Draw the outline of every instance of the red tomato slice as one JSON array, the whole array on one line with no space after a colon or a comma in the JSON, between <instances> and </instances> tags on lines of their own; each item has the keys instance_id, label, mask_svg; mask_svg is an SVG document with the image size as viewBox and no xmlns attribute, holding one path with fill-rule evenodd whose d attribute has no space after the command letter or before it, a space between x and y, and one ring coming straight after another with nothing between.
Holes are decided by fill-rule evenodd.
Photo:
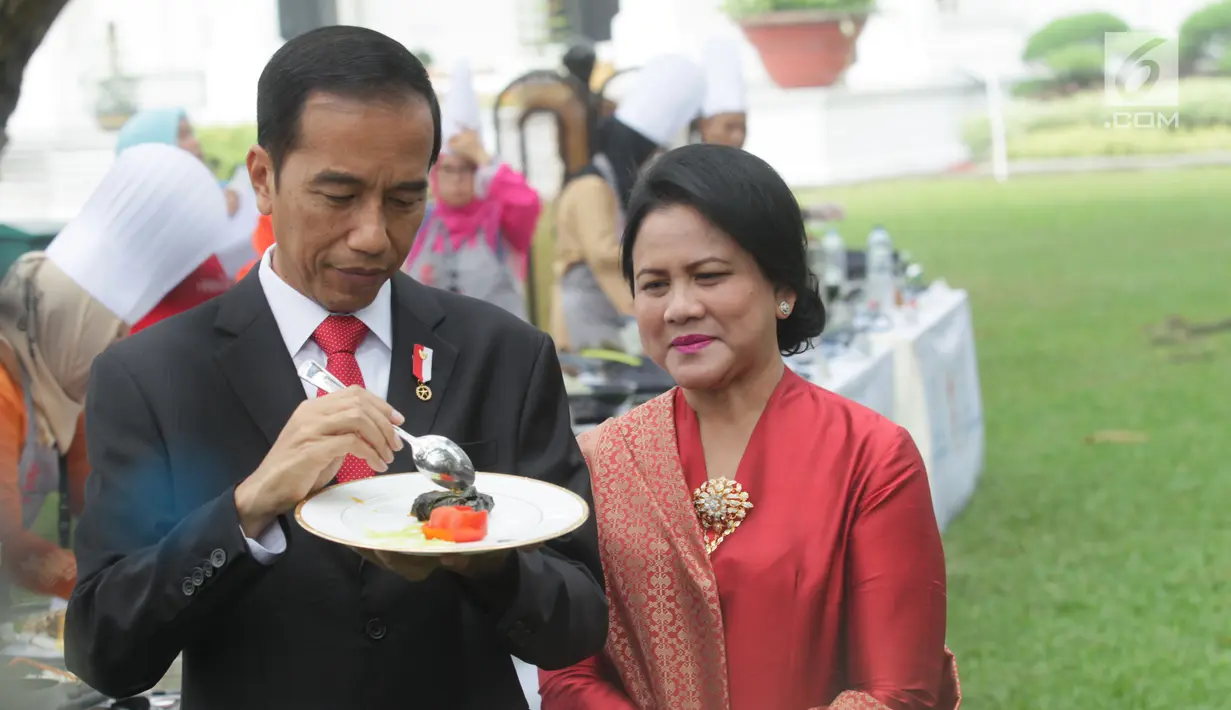
<instances>
[{"instance_id":1,"label":"red tomato slice","mask_svg":"<svg viewBox=\"0 0 1231 710\"><path fill-rule=\"evenodd\" d=\"M451 529L456 527L456 522L460 515L459 509L455 507L439 507L434 509L431 513L427 527L443 529Z\"/></svg>"},{"instance_id":2,"label":"red tomato slice","mask_svg":"<svg viewBox=\"0 0 1231 710\"><path fill-rule=\"evenodd\" d=\"M480 541L486 537L487 531L488 515L487 511L474 511L471 507L461 506L434 508L427 524L422 528L426 538L462 542Z\"/></svg>"},{"instance_id":3,"label":"red tomato slice","mask_svg":"<svg viewBox=\"0 0 1231 710\"><path fill-rule=\"evenodd\" d=\"M461 543L466 542L474 542L481 541L486 535L486 529L468 528L461 528L456 530L452 531L453 537L453 541Z\"/></svg>"}]
</instances>

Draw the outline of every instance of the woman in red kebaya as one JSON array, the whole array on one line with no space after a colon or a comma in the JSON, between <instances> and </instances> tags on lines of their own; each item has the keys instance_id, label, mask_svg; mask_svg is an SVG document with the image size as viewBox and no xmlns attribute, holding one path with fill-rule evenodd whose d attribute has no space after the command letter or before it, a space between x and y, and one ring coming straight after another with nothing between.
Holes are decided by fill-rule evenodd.
<instances>
[{"instance_id":1,"label":"woman in red kebaya","mask_svg":"<svg viewBox=\"0 0 1231 710\"><path fill-rule=\"evenodd\" d=\"M793 194L771 167L749 153L719 145L692 145L668 153L655 164L632 194L621 265L634 293L634 309L646 353L673 376L679 387L581 436L591 475L610 605L610 633L604 654L565 670L541 673L543 710L954 710L960 701L955 662L945 646L946 592L944 557L923 462L910 436L892 421L804 380L786 368L781 355L800 351L824 329L824 311L814 279L806 271L804 223Z\"/></svg>"}]
</instances>

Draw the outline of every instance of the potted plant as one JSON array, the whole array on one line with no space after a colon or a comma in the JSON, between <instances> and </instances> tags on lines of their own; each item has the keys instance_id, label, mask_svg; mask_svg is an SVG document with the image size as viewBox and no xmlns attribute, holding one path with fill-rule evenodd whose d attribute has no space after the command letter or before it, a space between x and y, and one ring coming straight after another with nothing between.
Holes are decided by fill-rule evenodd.
<instances>
[{"instance_id":1,"label":"potted plant","mask_svg":"<svg viewBox=\"0 0 1231 710\"><path fill-rule=\"evenodd\" d=\"M855 44L875 4L875 0L726 0L727 11L737 22L752 45L757 49L770 77L780 88L820 87L829 86L836 82L855 59Z\"/></svg>"}]
</instances>

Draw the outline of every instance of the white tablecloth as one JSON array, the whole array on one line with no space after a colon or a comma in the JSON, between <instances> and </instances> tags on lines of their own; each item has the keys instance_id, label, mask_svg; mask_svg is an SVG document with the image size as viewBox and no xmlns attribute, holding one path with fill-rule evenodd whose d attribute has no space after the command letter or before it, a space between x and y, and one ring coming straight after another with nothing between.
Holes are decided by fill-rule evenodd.
<instances>
[{"instance_id":1,"label":"white tablecloth","mask_svg":"<svg viewBox=\"0 0 1231 710\"><path fill-rule=\"evenodd\" d=\"M889 418L894 419L894 374L893 353L889 348L873 347L871 355L852 350L812 366L813 374L809 379L817 385L865 406Z\"/></svg>"},{"instance_id":2,"label":"white tablecloth","mask_svg":"<svg viewBox=\"0 0 1231 710\"><path fill-rule=\"evenodd\" d=\"M921 453L928 471L938 523L942 531L971 498L983 468L985 432L969 299L965 291L953 289L938 281L920 299L917 322L874 335L872 342L893 352L894 368L894 420L909 431Z\"/></svg>"},{"instance_id":3,"label":"white tablecloth","mask_svg":"<svg viewBox=\"0 0 1231 710\"><path fill-rule=\"evenodd\" d=\"M788 365L812 382L881 413L906 428L918 446L928 471L938 523L943 531L971 498L984 463L984 428L972 322L968 294L941 281L932 285L918 300L917 316L908 322L899 312L892 330L871 335L870 355L854 350L820 363L820 354L814 350L788 359ZM592 426L574 428L578 434Z\"/></svg>"}]
</instances>

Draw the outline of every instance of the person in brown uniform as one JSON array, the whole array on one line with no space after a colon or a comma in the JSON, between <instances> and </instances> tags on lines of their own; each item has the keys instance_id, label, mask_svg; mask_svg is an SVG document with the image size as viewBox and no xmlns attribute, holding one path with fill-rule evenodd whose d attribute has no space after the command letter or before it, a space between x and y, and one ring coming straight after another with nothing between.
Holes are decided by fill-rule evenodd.
<instances>
[{"instance_id":1,"label":"person in brown uniform","mask_svg":"<svg viewBox=\"0 0 1231 710\"><path fill-rule=\"evenodd\" d=\"M593 161L566 184L557 201L554 274L556 282L550 331L559 349L576 351L592 348L620 348L620 333L631 314L632 296L620 272L620 241L624 226L624 209L638 175L659 151L673 142L700 110L705 88L703 72L695 63L677 55L663 55L652 60L638 71L628 95L621 101L613 117L599 127L596 138L597 150Z\"/></svg>"}]
</instances>

